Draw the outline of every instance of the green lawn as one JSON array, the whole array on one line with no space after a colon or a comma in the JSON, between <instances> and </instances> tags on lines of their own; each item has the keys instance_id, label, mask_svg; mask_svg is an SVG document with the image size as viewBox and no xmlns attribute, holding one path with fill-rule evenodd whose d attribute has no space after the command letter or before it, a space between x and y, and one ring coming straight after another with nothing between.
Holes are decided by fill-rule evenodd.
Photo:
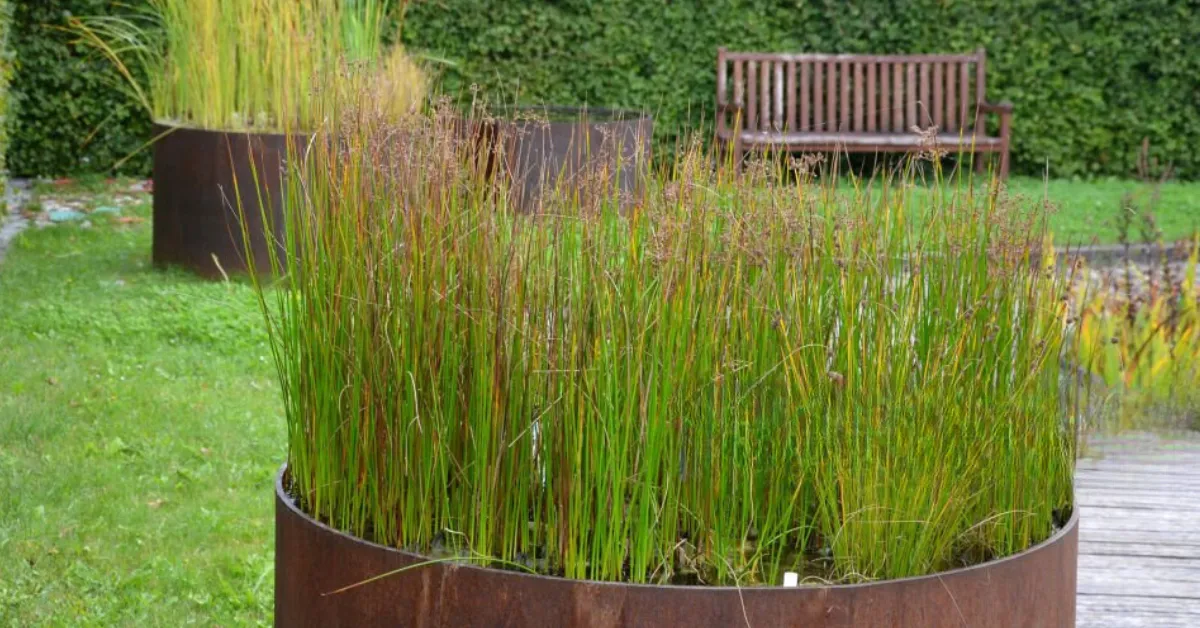
<instances>
[{"instance_id":1,"label":"green lawn","mask_svg":"<svg viewBox=\"0 0 1200 628\"><path fill-rule=\"evenodd\" d=\"M1117 242L1119 237L1116 220L1122 206L1122 197L1132 193L1139 212L1148 208L1167 243L1192 236L1193 229L1200 228L1200 182L1183 183L1169 182L1157 187L1157 199L1151 199L1156 186L1129 180L1101 180L1097 181L1045 180L1028 177L1013 177L1006 183L1010 196L1022 203L1038 203L1048 199L1051 211L1048 223L1058 245L1104 244ZM1142 242L1142 237L1135 228L1130 234L1131 242Z\"/></svg>"},{"instance_id":2,"label":"green lawn","mask_svg":"<svg viewBox=\"0 0 1200 628\"><path fill-rule=\"evenodd\" d=\"M124 210L125 222L97 214L90 229L75 224L27 231L14 242L0 271L0 626L206 626L267 625L271 618L273 567L272 475L284 457L284 427L271 364L252 292L246 285L205 283L148 268L149 208L143 203Z\"/></svg>"},{"instance_id":3,"label":"green lawn","mask_svg":"<svg viewBox=\"0 0 1200 628\"><path fill-rule=\"evenodd\" d=\"M1047 198L1055 209L1050 221L1056 242L1063 244L1090 244L1094 240L1100 243L1116 243L1118 236L1115 220L1121 206L1121 198L1128 193L1134 194L1139 207L1145 207L1150 201L1154 186L1132 181L1106 180L1087 182L1060 180L1044 181L1040 179L1017 177L1009 180L1009 193L1036 201ZM1158 187L1158 196L1150 211L1167 242L1191 236L1194 229L1200 228L1200 183L1167 182ZM1137 233L1130 233L1134 241L1142 240Z\"/></svg>"}]
</instances>

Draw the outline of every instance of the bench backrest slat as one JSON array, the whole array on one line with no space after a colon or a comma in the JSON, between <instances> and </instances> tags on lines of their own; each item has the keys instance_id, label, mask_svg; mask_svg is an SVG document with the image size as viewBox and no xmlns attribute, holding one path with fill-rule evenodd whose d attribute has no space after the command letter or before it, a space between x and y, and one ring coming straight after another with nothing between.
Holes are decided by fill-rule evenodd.
<instances>
[{"instance_id":1,"label":"bench backrest slat","mask_svg":"<svg viewBox=\"0 0 1200 628\"><path fill-rule=\"evenodd\" d=\"M918 110L917 117L917 124L922 128L926 128L932 125L932 112L934 104L931 98L931 82L930 78L931 68L931 63L922 62L918 67L919 75L919 88L917 106Z\"/></svg>"},{"instance_id":2,"label":"bench backrest slat","mask_svg":"<svg viewBox=\"0 0 1200 628\"><path fill-rule=\"evenodd\" d=\"M958 110L959 124L960 129L966 129L969 124L969 101L971 100L969 86L970 64L966 63L959 63L959 69L960 77L959 82L960 90L960 94ZM982 85L982 80L979 84Z\"/></svg>"},{"instance_id":3,"label":"bench backrest slat","mask_svg":"<svg viewBox=\"0 0 1200 628\"><path fill-rule=\"evenodd\" d=\"M812 106L809 94L812 94L809 83L812 79L811 64L800 64L800 90L799 95L800 101L797 107L800 118L797 123L793 128L798 131L808 131L812 112Z\"/></svg>"},{"instance_id":4,"label":"bench backrest slat","mask_svg":"<svg viewBox=\"0 0 1200 628\"><path fill-rule=\"evenodd\" d=\"M840 61L835 64L836 80L835 99L839 106L839 114L837 120L832 129L836 131L848 131L850 127L850 101L851 89L848 79L850 72L850 64L846 61Z\"/></svg>"},{"instance_id":5,"label":"bench backrest slat","mask_svg":"<svg viewBox=\"0 0 1200 628\"><path fill-rule=\"evenodd\" d=\"M904 66L906 71L904 104L905 108L905 123L900 130L905 131L909 130L917 124L917 104L918 100L917 89L917 63L909 63Z\"/></svg>"},{"instance_id":6,"label":"bench backrest slat","mask_svg":"<svg viewBox=\"0 0 1200 628\"><path fill-rule=\"evenodd\" d=\"M813 75L811 97L814 112L812 126L807 130L818 131L823 129L825 124L824 107L821 95L823 92L821 85L823 80L824 63L814 63L810 65L813 69Z\"/></svg>"},{"instance_id":7,"label":"bench backrest slat","mask_svg":"<svg viewBox=\"0 0 1200 628\"><path fill-rule=\"evenodd\" d=\"M787 76L786 81L788 93L786 99L787 103L786 110L787 110L785 128L793 129L797 128L796 105L797 96L796 91L796 63L790 60L787 64Z\"/></svg>"},{"instance_id":8,"label":"bench backrest slat","mask_svg":"<svg viewBox=\"0 0 1200 628\"><path fill-rule=\"evenodd\" d=\"M943 90L945 80L943 72L945 64L941 63L934 63L932 66L932 91L931 95L932 111L932 117L931 124L940 129L944 128L944 110L945 104Z\"/></svg>"},{"instance_id":9,"label":"bench backrest slat","mask_svg":"<svg viewBox=\"0 0 1200 628\"><path fill-rule=\"evenodd\" d=\"M784 112L784 102L785 98L784 87L784 62L776 62L773 66L773 72L772 85L774 94L773 127L777 130L781 130L785 127Z\"/></svg>"},{"instance_id":10,"label":"bench backrest slat","mask_svg":"<svg viewBox=\"0 0 1200 628\"><path fill-rule=\"evenodd\" d=\"M978 58L976 73L976 84L975 103L982 103L986 101L985 85L986 65L986 50L980 49L977 54Z\"/></svg>"},{"instance_id":11,"label":"bench backrest slat","mask_svg":"<svg viewBox=\"0 0 1200 628\"><path fill-rule=\"evenodd\" d=\"M875 68L879 65L873 61L866 65L866 132L875 133L875 120L880 114L880 108L875 101L875 90L877 84L875 78Z\"/></svg>"},{"instance_id":12,"label":"bench backrest slat","mask_svg":"<svg viewBox=\"0 0 1200 628\"><path fill-rule=\"evenodd\" d=\"M761 67L762 111L763 128L770 130L778 130L775 121L775 112L778 107L781 106L782 92L779 93L778 100L772 98L775 94L775 86L773 82L774 74L773 69L775 64L771 62L764 62Z\"/></svg>"},{"instance_id":13,"label":"bench backrest slat","mask_svg":"<svg viewBox=\"0 0 1200 628\"><path fill-rule=\"evenodd\" d=\"M901 132L904 128L904 118L905 114L904 103L905 67L903 63L893 62L891 64L893 72L893 97L891 111L893 117L891 127L891 132Z\"/></svg>"},{"instance_id":14,"label":"bench backrest slat","mask_svg":"<svg viewBox=\"0 0 1200 628\"><path fill-rule=\"evenodd\" d=\"M758 104L757 85L758 79L757 66L757 62L753 61L747 61L746 75L747 79L747 85L746 89L747 99L745 106L746 118L746 129L759 130L758 119Z\"/></svg>"},{"instance_id":15,"label":"bench backrest slat","mask_svg":"<svg viewBox=\"0 0 1200 628\"><path fill-rule=\"evenodd\" d=\"M827 121L824 128L817 130L827 131L831 130L835 132L840 125L839 111L837 107L838 101L837 97L839 93L837 79L839 72L838 63L834 61L826 63L826 75L827 81L825 94L826 94Z\"/></svg>"},{"instance_id":16,"label":"bench backrest slat","mask_svg":"<svg viewBox=\"0 0 1200 628\"><path fill-rule=\"evenodd\" d=\"M986 58L982 50L970 55L893 55L781 54L729 52L721 49L718 54L717 85L718 104L739 107L743 118L739 122L744 130L757 132L910 133L915 128L936 127L940 133L973 133L974 103L984 102Z\"/></svg>"},{"instance_id":17,"label":"bench backrest slat","mask_svg":"<svg viewBox=\"0 0 1200 628\"><path fill-rule=\"evenodd\" d=\"M864 65L860 62L855 62L851 64L851 72L853 83L852 93L853 101L853 116L851 130L858 131L864 131L864 104L863 100L865 95L864 86ZM844 84L849 85L850 81L844 77Z\"/></svg>"},{"instance_id":18,"label":"bench backrest slat","mask_svg":"<svg viewBox=\"0 0 1200 628\"><path fill-rule=\"evenodd\" d=\"M943 125L947 132L954 133L958 131L957 100L957 91L958 82L956 79L959 64L955 63L946 63L946 93L945 116Z\"/></svg>"}]
</instances>

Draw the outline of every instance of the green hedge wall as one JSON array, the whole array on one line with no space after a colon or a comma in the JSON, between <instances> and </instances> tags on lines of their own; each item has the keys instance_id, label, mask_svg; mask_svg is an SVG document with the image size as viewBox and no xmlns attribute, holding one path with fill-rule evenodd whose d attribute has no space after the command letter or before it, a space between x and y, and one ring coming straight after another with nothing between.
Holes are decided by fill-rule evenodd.
<instances>
[{"instance_id":1,"label":"green hedge wall","mask_svg":"<svg viewBox=\"0 0 1200 628\"><path fill-rule=\"evenodd\" d=\"M72 43L73 37L61 30L68 15L124 14L135 0L12 0L15 5L12 42L16 55L11 94L9 164L12 174L20 176L56 176L109 170L114 163L133 153L151 137L151 127L145 110L119 90L120 78L108 62ZM150 152L141 151L121 168L122 172L140 174L149 172Z\"/></svg>"},{"instance_id":2,"label":"green hedge wall","mask_svg":"<svg viewBox=\"0 0 1200 628\"><path fill-rule=\"evenodd\" d=\"M404 35L411 44L460 62L445 72L445 87L464 95L471 83L531 100L649 106L657 112L657 123L668 139L686 122L712 116L715 87L715 50L720 45L742 50L877 53L966 52L983 45L989 53L989 98L1014 101L1014 166L1019 173L1040 174L1048 161L1053 175L1129 175L1134 169L1143 138L1149 138L1152 156L1175 165L1177 176L1200 179L1200 100L1200 4L1175 0L610 0L515 1L435 0L410 6Z\"/></svg>"},{"instance_id":3,"label":"green hedge wall","mask_svg":"<svg viewBox=\"0 0 1200 628\"><path fill-rule=\"evenodd\" d=\"M9 109L9 87L14 56L11 51L10 38L13 6L9 0L0 0L0 175L4 175L6 171L6 156L8 140L7 123L7 117Z\"/></svg>"},{"instance_id":4,"label":"green hedge wall","mask_svg":"<svg viewBox=\"0 0 1200 628\"><path fill-rule=\"evenodd\" d=\"M471 84L481 86L492 100L648 107L656 113L659 139L669 143L686 127L712 118L716 46L724 45L733 49L879 53L966 52L984 45L989 53L989 98L1014 101L1014 166L1019 173L1040 174L1048 161L1053 176L1129 175L1134 171L1143 138L1148 138L1154 158L1174 165L1178 177L1200 178L1200 105L1200 5L1180 0L590 0L417 0L408 8L403 37L412 47L455 62L441 70L446 91L469 100ZM95 13L117 3L98 0L18 0L17 18L19 63L14 96L18 109L13 130L13 169L21 174L53 174L103 168L147 138L148 127L142 111L110 89L104 62L84 60L64 39L39 25L61 22L63 10ZM88 142L83 141L98 124L102 130ZM143 160L130 163L131 169L146 168Z\"/></svg>"}]
</instances>

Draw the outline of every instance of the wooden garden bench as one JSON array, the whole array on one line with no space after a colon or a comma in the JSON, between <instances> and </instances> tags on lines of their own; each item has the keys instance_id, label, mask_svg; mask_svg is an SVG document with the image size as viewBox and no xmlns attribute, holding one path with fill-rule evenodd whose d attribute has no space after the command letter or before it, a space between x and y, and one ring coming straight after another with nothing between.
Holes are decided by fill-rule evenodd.
<instances>
[{"instance_id":1,"label":"wooden garden bench","mask_svg":"<svg viewBox=\"0 0 1200 628\"><path fill-rule=\"evenodd\" d=\"M1008 172L1012 104L985 101L986 55L982 49L971 55L877 55L781 54L732 52L719 48L717 64L717 138L726 149L731 148L737 164L747 151L781 150L791 152L921 152L931 148L929 129L936 129L935 146L946 153L999 153L999 175L1004 178ZM999 136L986 135L984 115L999 114ZM975 160L982 172L984 159Z\"/></svg>"}]
</instances>

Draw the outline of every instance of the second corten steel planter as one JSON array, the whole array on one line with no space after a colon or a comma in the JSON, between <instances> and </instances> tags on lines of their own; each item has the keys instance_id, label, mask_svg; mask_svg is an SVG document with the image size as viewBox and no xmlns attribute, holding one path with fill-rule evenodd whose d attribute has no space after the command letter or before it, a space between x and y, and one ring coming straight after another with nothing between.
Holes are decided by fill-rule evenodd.
<instances>
[{"instance_id":1,"label":"second corten steel planter","mask_svg":"<svg viewBox=\"0 0 1200 628\"><path fill-rule=\"evenodd\" d=\"M260 273L269 271L269 246L283 256L282 202L285 191L282 175L290 137L286 134L211 130L158 124L153 157L153 262L158 266L179 266L211 279L248 271L251 257ZM475 159L486 159L489 174L504 177L511 205L524 212L539 211L549 188L578 197L583 204L614 195L625 205L634 199L649 166L652 118L637 111L567 107L523 107L507 110L502 117L485 120L463 120L461 128L470 132ZM250 240L248 249L243 240L241 218L244 214ZM301 136L292 136L292 141L305 141Z\"/></svg>"},{"instance_id":2,"label":"second corten steel planter","mask_svg":"<svg viewBox=\"0 0 1200 628\"><path fill-rule=\"evenodd\" d=\"M283 164L287 154L288 135L271 133L251 133L156 125L153 161L153 233L152 260L156 266L179 266L209 278L219 278L226 274L240 274L249 270L248 258L252 257L259 273L269 272L269 246L282 255L282 236ZM250 242L248 250L244 244L241 217L244 213ZM239 213L239 196L243 209Z\"/></svg>"},{"instance_id":3,"label":"second corten steel planter","mask_svg":"<svg viewBox=\"0 0 1200 628\"><path fill-rule=\"evenodd\" d=\"M551 192L578 199L585 206L615 198L625 207L635 200L650 166L653 120L648 114L635 110L553 106L525 106L499 110L493 118L463 120L464 126L473 137L475 158L487 160L486 171L492 176L504 178L511 206L523 212L534 213L542 209Z\"/></svg>"},{"instance_id":4,"label":"second corten steel planter","mask_svg":"<svg viewBox=\"0 0 1200 628\"><path fill-rule=\"evenodd\" d=\"M425 564L337 594L334 590L426 560L421 556L359 539L332 529L303 513L286 493L283 470L276 479L275 625L280 628L404 626L425 627L683 627L690 628L750 626L754 628L798 627L999 628L1072 628L1075 624L1078 514L1051 538L1019 554L982 564L926 576L854 585L748 588L639 585L564 579L450 563Z\"/></svg>"}]
</instances>

